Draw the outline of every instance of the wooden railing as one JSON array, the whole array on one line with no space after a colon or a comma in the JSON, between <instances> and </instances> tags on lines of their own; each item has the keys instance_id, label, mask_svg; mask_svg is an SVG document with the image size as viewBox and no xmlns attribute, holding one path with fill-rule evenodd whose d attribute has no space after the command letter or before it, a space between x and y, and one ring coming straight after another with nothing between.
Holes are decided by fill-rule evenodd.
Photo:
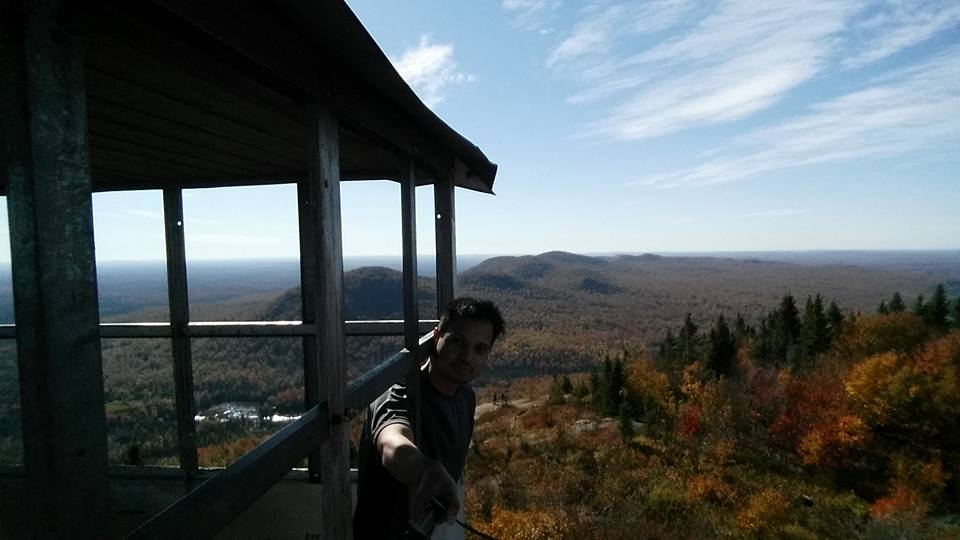
<instances>
[{"instance_id":1,"label":"wooden railing","mask_svg":"<svg viewBox=\"0 0 960 540\"><path fill-rule=\"evenodd\" d=\"M314 324L305 324L300 321L257 321L253 322L188 322L183 335L191 337L292 337L309 335L317 330ZM167 322L151 322L147 323L100 323L100 338L168 338L174 335L173 326ZM347 336L404 336L404 320L375 320L373 321L347 321L345 324ZM0 324L0 339L16 339L16 327L12 324ZM426 333L436 326L438 320L420 320L418 329L420 334Z\"/></svg>"},{"instance_id":2,"label":"wooden railing","mask_svg":"<svg viewBox=\"0 0 960 540\"><path fill-rule=\"evenodd\" d=\"M205 538L212 537L230 523L305 457L326 441L329 434L330 421L347 421L348 417L365 409L367 405L388 388L416 369L429 353L431 335L421 337L417 353L404 349L364 374L348 386L345 401L347 409L340 414L330 414L325 403L314 407L252 450L236 462L189 492L131 534L128 539Z\"/></svg>"},{"instance_id":3,"label":"wooden railing","mask_svg":"<svg viewBox=\"0 0 960 540\"><path fill-rule=\"evenodd\" d=\"M418 329L422 334L415 353L405 348L365 373L348 385L344 402L345 410L337 414L329 414L326 403L316 405L228 467L201 483L132 533L128 538L210 538L229 524L307 456L327 440L331 421L347 421L350 416L360 413L387 388L413 373L430 351L431 330L436 326L437 320L420 320ZM296 337L315 332L314 325L295 321L273 321L269 322L190 322L182 335L192 337ZM171 323L111 323L100 325L101 338L170 338L174 332ZM404 335L404 320L381 320L377 321L348 321L345 325L348 336L371 336ZM0 325L0 339L16 338L16 325Z\"/></svg>"}]
</instances>

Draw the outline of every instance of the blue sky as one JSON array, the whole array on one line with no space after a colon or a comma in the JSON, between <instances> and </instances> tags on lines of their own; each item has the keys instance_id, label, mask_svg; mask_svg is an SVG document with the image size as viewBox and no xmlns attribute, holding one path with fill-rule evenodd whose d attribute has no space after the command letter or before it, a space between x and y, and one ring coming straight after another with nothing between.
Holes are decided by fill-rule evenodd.
<instances>
[{"instance_id":1,"label":"blue sky","mask_svg":"<svg viewBox=\"0 0 960 540\"><path fill-rule=\"evenodd\" d=\"M960 249L960 4L954 0L929 2L651 1L646 2L531 0L432 1L424 0L348 0L350 6L421 98L445 121L481 147L500 166L494 197L458 190L458 245L460 253L537 253L553 249L602 252L845 249ZM188 258L296 257L296 218L292 186L189 192L185 201ZM95 195L98 257L102 260L160 259L163 251L159 193ZM345 255L399 254L399 189L393 183L344 183L342 187ZM419 251L433 253L430 191L422 188L419 198ZM5 237L0 257L8 257Z\"/></svg>"}]
</instances>

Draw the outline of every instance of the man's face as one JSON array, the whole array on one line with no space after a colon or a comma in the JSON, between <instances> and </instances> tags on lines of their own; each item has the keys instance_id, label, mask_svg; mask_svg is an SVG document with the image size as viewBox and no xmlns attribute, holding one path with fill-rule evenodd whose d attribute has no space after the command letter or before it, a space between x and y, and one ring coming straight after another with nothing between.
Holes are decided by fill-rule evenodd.
<instances>
[{"instance_id":1,"label":"man's face","mask_svg":"<svg viewBox=\"0 0 960 540\"><path fill-rule=\"evenodd\" d=\"M438 334L436 345L437 353L431 363L433 369L437 371L437 375L454 384L463 384L468 382L484 371L487 367L488 358L493 342L493 326L489 321L468 319L459 319L451 322L442 334Z\"/></svg>"}]
</instances>

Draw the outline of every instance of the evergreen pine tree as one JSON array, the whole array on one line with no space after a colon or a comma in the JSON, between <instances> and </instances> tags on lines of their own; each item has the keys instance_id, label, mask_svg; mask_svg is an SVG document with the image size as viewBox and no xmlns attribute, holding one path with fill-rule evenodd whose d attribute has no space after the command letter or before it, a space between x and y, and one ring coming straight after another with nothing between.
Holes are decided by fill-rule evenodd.
<instances>
[{"instance_id":1,"label":"evergreen pine tree","mask_svg":"<svg viewBox=\"0 0 960 540\"><path fill-rule=\"evenodd\" d=\"M798 308L792 295L788 293L782 299L778 307L771 315L771 328L772 334L771 347L772 359L777 364L791 361L798 344L801 327Z\"/></svg>"},{"instance_id":2,"label":"evergreen pine tree","mask_svg":"<svg viewBox=\"0 0 960 540\"><path fill-rule=\"evenodd\" d=\"M926 304L925 299L923 294L919 294L913 304L912 311L919 316L926 322L927 321L926 310Z\"/></svg>"},{"instance_id":3,"label":"evergreen pine tree","mask_svg":"<svg viewBox=\"0 0 960 540\"><path fill-rule=\"evenodd\" d=\"M693 323L690 313L687 313L682 327L678 337L678 344L680 348L684 365L688 365L694 362L696 358L697 341L698 337L697 335L698 329L695 323Z\"/></svg>"},{"instance_id":4,"label":"evergreen pine tree","mask_svg":"<svg viewBox=\"0 0 960 540\"><path fill-rule=\"evenodd\" d=\"M960 298L956 298L953 308L953 322L955 327L960 328Z\"/></svg>"},{"instance_id":5,"label":"evergreen pine tree","mask_svg":"<svg viewBox=\"0 0 960 540\"><path fill-rule=\"evenodd\" d=\"M906 307L904 302L899 292L895 292L892 297L889 304L889 311L892 313L896 313L905 311Z\"/></svg>"},{"instance_id":6,"label":"evergreen pine tree","mask_svg":"<svg viewBox=\"0 0 960 540\"><path fill-rule=\"evenodd\" d=\"M561 391L565 394L569 394L573 392L573 386L568 376L564 375L562 379L561 387Z\"/></svg>"},{"instance_id":7,"label":"evergreen pine tree","mask_svg":"<svg viewBox=\"0 0 960 540\"><path fill-rule=\"evenodd\" d=\"M738 312L735 319L733 332L734 338L738 345L742 343L753 334L753 330L745 321L740 313Z\"/></svg>"},{"instance_id":8,"label":"evergreen pine tree","mask_svg":"<svg viewBox=\"0 0 960 540\"><path fill-rule=\"evenodd\" d=\"M841 333L844 321L844 315L834 300L832 300L826 312L827 323L828 345L834 341L839 335Z\"/></svg>"},{"instance_id":9,"label":"evergreen pine tree","mask_svg":"<svg viewBox=\"0 0 960 540\"><path fill-rule=\"evenodd\" d=\"M890 313L890 310L887 305L885 301L881 301L877 309L877 313L882 315L886 315Z\"/></svg>"},{"instance_id":10,"label":"evergreen pine tree","mask_svg":"<svg viewBox=\"0 0 960 540\"><path fill-rule=\"evenodd\" d=\"M612 365L609 377L606 382L606 390L604 402L604 415L609 416L613 416L619 413L622 400L622 390L624 386L624 366L622 361L618 359Z\"/></svg>"},{"instance_id":11,"label":"evergreen pine tree","mask_svg":"<svg viewBox=\"0 0 960 540\"><path fill-rule=\"evenodd\" d=\"M937 286L934 294L925 306L926 320L929 324L940 330L946 330L949 325L948 317L949 317L950 306L943 283Z\"/></svg>"},{"instance_id":12,"label":"evergreen pine tree","mask_svg":"<svg viewBox=\"0 0 960 540\"><path fill-rule=\"evenodd\" d=\"M671 330L668 329L665 338L660 343L658 349L658 356L661 360L663 365L669 365L676 357L677 342Z\"/></svg>"},{"instance_id":13,"label":"evergreen pine tree","mask_svg":"<svg viewBox=\"0 0 960 540\"><path fill-rule=\"evenodd\" d=\"M799 311L792 295L788 293L782 298L778 311L780 315L781 328L789 342L793 343L799 338L801 323L799 316Z\"/></svg>"},{"instance_id":14,"label":"evergreen pine tree","mask_svg":"<svg viewBox=\"0 0 960 540\"><path fill-rule=\"evenodd\" d=\"M731 374L734 363L736 357L737 347L736 343L722 314L717 320L716 323L709 333L709 337L710 349L708 359L708 367L718 376L722 375L727 376Z\"/></svg>"},{"instance_id":15,"label":"evergreen pine tree","mask_svg":"<svg viewBox=\"0 0 960 540\"><path fill-rule=\"evenodd\" d=\"M828 319L823 307L823 300L818 293L812 300L808 297L805 307L802 323L800 340L803 360L808 361L827 351L830 344L830 336L828 328Z\"/></svg>"},{"instance_id":16,"label":"evergreen pine tree","mask_svg":"<svg viewBox=\"0 0 960 540\"><path fill-rule=\"evenodd\" d=\"M763 365L773 365L773 333L770 322L773 316L771 315L762 319L758 330L753 353L754 358L758 359Z\"/></svg>"}]
</instances>

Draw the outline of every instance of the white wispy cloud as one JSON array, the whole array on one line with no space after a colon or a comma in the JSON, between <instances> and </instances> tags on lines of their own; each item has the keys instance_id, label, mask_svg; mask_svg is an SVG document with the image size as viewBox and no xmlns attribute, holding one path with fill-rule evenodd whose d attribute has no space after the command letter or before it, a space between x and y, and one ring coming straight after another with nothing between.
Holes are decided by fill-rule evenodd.
<instances>
[{"instance_id":1,"label":"white wispy cloud","mask_svg":"<svg viewBox=\"0 0 960 540\"><path fill-rule=\"evenodd\" d=\"M713 152L708 160L687 169L644 177L626 185L638 184L665 188L720 184L804 165L881 156L887 157L901 155L920 149L927 149L960 144L960 77L960 46L954 46L920 63L877 78L863 88L811 106L806 113L774 125L757 129L739 137L726 147Z\"/></svg>"},{"instance_id":2,"label":"white wispy cloud","mask_svg":"<svg viewBox=\"0 0 960 540\"><path fill-rule=\"evenodd\" d=\"M392 63L402 77L417 93L427 106L434 107L444 99L447 91L450 86L472 81L474 77L460 70L454 56L454 46L449 43L433 43L428 35L422 35L417 46L408 49L397 59L391 58Z\"/></svg>"},{"instance_id":3,"label":"white wispy cloud","mask_svg":"<svg viewBox=\"0 0 960 540\"><path fill-rule=\"evenodd\" d=\"M567 103L594 107L600 113L576 135L581 138L636 140L654 138L679 131L743 119L776 106L796 88L833 74L835 70L859 68L960 28L960 4L953 0L828 0L798 3L794 0L722 0L715 2L692 0L661 0L649 2L635 1L593 2L583 9L578 20L547 55L546 64L558 72L570 74L581 88L567 97Z\"/></svg>"},{"instance_id":4,"label":"white wispy cloud","mask_svg":"<svg viewBox=\"0 0 960 540\"><path fill-rule=\"evenodd\" d=\"M654 33L668 28L677 23L688 10L691 4L690 0L654 0L643 2L624 2L605 5L594 3L584 8L583 17L573 29L550 53L547 60L548 65L555 66L609 51L614 44L627 37Z\"/></svg>"},{"instance_id":5,"label":"white wispy cloud","mask_svg":"<svg viewBox=\"0 0 960 540\"><path fill-rule=\"evenodd\" d=\"M620 47L612 59L608 57L589 70L583 70L586 88L567 100L576 103L617 95L622 96L606 115L590 125L582 136L634 140L655 137L691 127L735 120L772 106L791 90L816 76L827 63L835 47L835 35L845 27L846 18L853 9L852 4L845 1L822 2L812 6L790 0L757 2L742 0L728 0L709 10L676 4L671 17L674 22L685 13L696 13L700 18L685 31L668 40L635 49ZM658 24L667 24L668 17Z\"/></svg>"},{"instance_id":6,"label":"white wispy cloud","mask_svg":"<svg viewBox=\"0 0 960 540\"><path fill-rule=\"evenodd\" d=\"M512 24L518 28L529 31L537 30L545 33L549 31L546 26L552 13L561 6L560 0L502 0L502 7L512 14Z\"/></svg>"},{"instance_id":7,"label":"white wispy cloud","mask_svg":"<svg viewBox=\"0 0 960 540\"><path fill-rule=\"evenodd\" d=\"M854 53L842 62L848 67L857 67L886 58L907 48L924 42L942 32L960 27L960 4L954 0L926 1L906 0L895 0L880 3L875 7L876 13L854 25L852 38Z\"/></svg>"}]
</instances>

